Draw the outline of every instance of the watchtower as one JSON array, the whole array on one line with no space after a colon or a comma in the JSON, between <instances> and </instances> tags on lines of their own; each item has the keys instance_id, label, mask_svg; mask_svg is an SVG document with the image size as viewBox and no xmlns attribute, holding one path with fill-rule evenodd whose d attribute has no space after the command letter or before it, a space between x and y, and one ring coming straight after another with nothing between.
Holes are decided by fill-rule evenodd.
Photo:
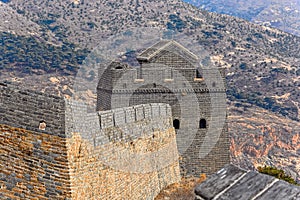
<instances>
[{"instance_id":1,"label":"watchtower","mask_svg":"<svg viewBox=\"0 0 300 200\"><path fill-rule=\"evenodd\" d=\"M211 174L229 163L229 140L226 122L215 130L220 132L218 138L214 138L215 145L203 156L198 155L200 150L210 133L208 130L216 123L218 123L218 117L213 115L213 106L219 106L226 111L226 105L219 103L212 105L212 99L219 95L225 97L225 88L219 87L221 81L224 87L225 72L223 68L213 67L201 67L197 56L177 42L172 40L162 40L144 51L136 57L140 65L137 69L126 64L114 61L109 64L100 78L97 89L97 110L104 110L142 104L153 103L166 103L170 105L172 109L173 123L177 136L177 147L181 154L180 163L181 171L182 175L190 174L195 175L202 173ZM220 80L208 80L205 74L220 74ZM215 98L213 102L217 102Z\"/></svg>"}]
</instances>

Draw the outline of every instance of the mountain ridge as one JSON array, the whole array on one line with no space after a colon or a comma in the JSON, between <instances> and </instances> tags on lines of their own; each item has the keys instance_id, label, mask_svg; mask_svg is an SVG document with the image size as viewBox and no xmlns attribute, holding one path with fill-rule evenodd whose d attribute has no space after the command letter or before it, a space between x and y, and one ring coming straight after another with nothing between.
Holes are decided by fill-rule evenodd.
<instances>
[{"instance_id":1,"label":"mountain ridge","mask_svg":"<svg viewBox=\"0 0 300 200\"><path fill-rule=\"evenodd\" d=\"M208 11L235 16L241 18L260 24L266 25L272 27L300 36L299 22L300 16L300 2L296 0L285 0L281 1L277 0L257 1L252 0L248 1L242 0L239 1L235 0L213 0L209 1L187 0L183 0L186 2L206 10Z\"/></svg>"}]
</instances>

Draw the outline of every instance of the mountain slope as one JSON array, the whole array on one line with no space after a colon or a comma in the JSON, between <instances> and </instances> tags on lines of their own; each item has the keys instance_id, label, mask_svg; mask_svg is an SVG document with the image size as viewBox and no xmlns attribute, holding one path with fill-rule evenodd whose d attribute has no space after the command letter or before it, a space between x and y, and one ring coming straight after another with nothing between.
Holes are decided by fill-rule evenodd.
<instances>
[{"instance_id":1,"label":"mountain slope","mask_svg":"<svg viewBox=\"0 0 300 200\"><path fill-rule=\"evenodd\" d=\"M244 20L222 15L209 13L199 10L192 6L176 0L165 2L157 0L147 1L123 1L123 3L113 3L109 1L88 1L76 3L68 1L34 1L36 2L14 0L7 4L17 10L21 10L24 16L35 22L44 29L49 29L61 41L67 41L91 49L100 44L102 40L113 34L135 27L158 27L162 29L182 32L190 35L191 39L204 46L214 57L215 61L228 68L229 88L230 99L247 99L251 96L249 103L253 103L296 120L299 113L294 102L299 103L297 89L293 86L299 84L299 64L300 56L299 49L300 39L296 37L279 31L249 23ZM284 95L290 93L289 98L282 101L275 97Z\"/></svg>"},{"instance_id":2,"label":"mountain slope","mask_svg":"<svg viewBox=\"0 0 300 200\"><path fill-rule=\"evenodd\" d=\"M300 1L296 0L268 0L264 1L250 0L206 0L202 1L196 0L186 0L184 1L212 12L234 16L241 18L260 24L266 25L300 36Z\"/></svg>"},{"instance_id":3,"label":"mountain slope","mask_svg":"<svg viewBox=\"0 0 300 200\"><path fill-rule=\"evenodd\" d=\"M251 169L253 170L260 166L276 166L284 170L296 180L300 181L300 166L298 161L300 153L300 123L286 118L279 117L268 111L248 104L239 104L238 108L235 103L229 103L229 131L231 134L231 142L232 162L246 169Z\"/></svg>"}]
</instances>

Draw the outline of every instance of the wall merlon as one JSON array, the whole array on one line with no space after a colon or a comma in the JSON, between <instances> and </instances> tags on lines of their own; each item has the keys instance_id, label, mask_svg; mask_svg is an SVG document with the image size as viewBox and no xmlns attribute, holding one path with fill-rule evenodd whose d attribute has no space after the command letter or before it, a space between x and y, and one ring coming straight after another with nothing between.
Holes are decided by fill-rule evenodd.
<instances>
[{"instance_id":1,"label":"wall merlon","mask_svg":"<svg viewBox=\"0 0 300 200\"><path fill-rule=\"evenodd\" d=\"M133 107L135 111L135 117L136 121L139 121L145 119L144 110L144 109L143 105L138 105Z\"/></svg>"},{"instance_id":2,"label":"wall merlon","mask_svg":"<svg viewBox=\"0 0 300 200\"><path fill-rule=\"evenodd\" d=\"M100 127L98 128L103 129L115 126L114 119L114 113L110 111L104 111L103 113L99 113Z\"/></svg>"},{"instance_id":3,"label":"wall merlon","mask_svg":"<svg viewBox=\"0 0 300 200\"><path fill-rule=\"evenodd\" d=\"M171 107L167 104L159 103L156 103L152 104L144 104L131 107L113 109L113 110L106 111L102 111L98 112L100 123L101 129L103 129L115 126L120 126L126 124L128 124L147 119L155 119L161 117L165 118L166 117L171 117Z\"/></svg>"},{"instance_id":4,"label":"wall merlon","mask_svg":"<svg viewBox=\"0 0 300 200\"><path fill-rule=\"evenodd\" d=\"M152 117L155 118L160 116L160 105L158 104L150 104L151 108Z\"/></svg>"},{"instance_id":5,"label":"wall merlon","mask_svg":"<svg viewBox=\"0 0 300 200\"><path fill-rule=\"evenodd\" d=\"M125 113L125 120L127 124L132 123L136 121L136 117L135 110L133 107L126 107L128 108L124 109Z\"/></svg>"},{"instance_id":6,"label":"wall merlon","mask_svg":"<svg viewBox=\"0 0 300 200\"><path fill-rule=\"evenodd\" d=\"M126 122L126 116L125 112L123 108L117 108L116 110L115 108L113 115L114 113L114 122L115 122L114 126L123 126Z\"/></svg>"}]
</instances>

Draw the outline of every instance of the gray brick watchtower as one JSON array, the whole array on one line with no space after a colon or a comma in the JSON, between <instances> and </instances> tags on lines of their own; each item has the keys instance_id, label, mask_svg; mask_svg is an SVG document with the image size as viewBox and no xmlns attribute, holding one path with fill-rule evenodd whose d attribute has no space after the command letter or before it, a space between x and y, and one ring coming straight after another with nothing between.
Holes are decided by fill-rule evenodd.
<instances>
[{"instance_id":1,"label":"gray brick watchtower","mask_svg":"<svg viewBox=\"0 0 300 200\"><path fill-rule=\"evenodd\" d=\"M144 51L137 57L140 67L136 68L130 66L124 63L116 62L115 61L110 63L100 78L97 89L97 110L108 110L116 108L149 103L166 103L171 104L173 120L173 124L177 134L177 147L181 154L180 163L182 175L198 175L201 173L211 174L230 162L229 157L229 140L227 126L226 122L212 131L220 131L220 133L217 138L209 138L214 140L215 144L204 157L199 156L200 147L210 146L203 144L208 141L205 139L210 133L209 129L213 127L214 123L219 123L218 117L212 114L214 106L220 106L221 109L226 110L226 104L216 104L212 105L212 101L218 102L217 95L225 97L225 88L218 87L221 82L224 86L225 73L223 68L213 67L201 67L197 56L178 43L172 40L163 40L152 46ZM220 74L221 80L207 80L206 74Z\"/></svg>"}]
</instances>

